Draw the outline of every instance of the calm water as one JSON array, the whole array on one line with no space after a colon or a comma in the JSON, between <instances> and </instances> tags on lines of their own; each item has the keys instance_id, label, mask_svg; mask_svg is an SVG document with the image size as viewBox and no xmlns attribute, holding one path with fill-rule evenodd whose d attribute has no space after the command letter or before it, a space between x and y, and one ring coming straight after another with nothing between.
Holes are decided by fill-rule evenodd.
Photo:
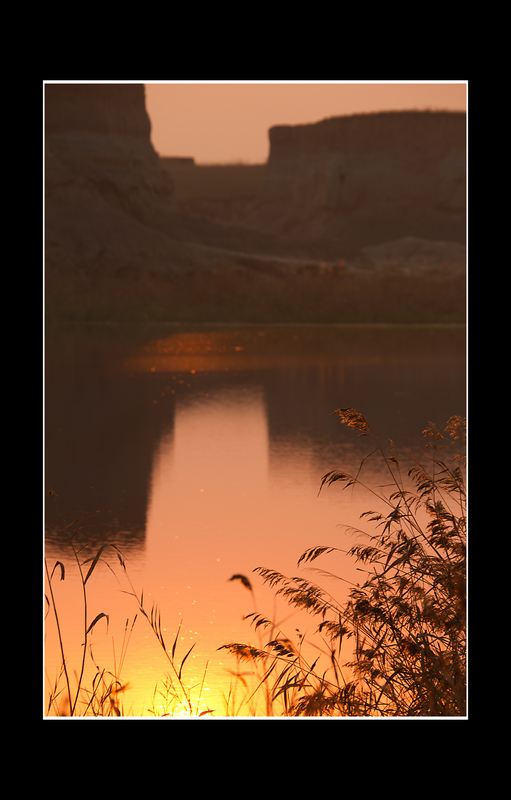
<instances>
[{"instance_id":1,"label":"calm water","mask_svg":"<svg viewBox=\"0 0 511 800\"><path fill-rule=\"evenodd\" d=\"M227 693L234 659L216 648L229 641L257 641L257 635L242 617L255 610L252 595L238 582L228 581L233 574L245 574L253 583L258 611L283 621L287 633L312 629L316 621L295 615L265 587L252 569L262 566L297 576L296 560L309 547L320 545L351 546L353 541L339 524L360 524L359 514L375 504L362 490L343 492L334 485L317 496L322 475L335 468L354 471L373 448L369 439L341 426L333 410L350 405L365 415L382 444L390 439L418 454L424 442L421 433L430 420L442 427L452 414L465 415L465 329L461 327L367 326L242 327L106 326L52 326L46 333L45 482L57 499L46 508L46 555L51 566L57 559L66 564L66 580L54 583L68 657L77 668L83 634L80 588L62 526L83 515L88 526L76 539L105 536L125 553L129 577L137 593L143 590L146 607L157 604L169 646L181 624L178 651L182 656L195 644L183 672L187 685L203 684L201 708L214 708L216 717L226 713L221 694ZM92 634L93 655L102 668L118 669L125 626L137 612L115 558L104 553L107 563L99 564L89 583L89 621L102 612L109 615L109 625L98 624ZM134 627L120 676L131 684L124 698L126 712L142 717L152 705L162 712L152 694L170 669L149 626L139 616ZM60 665L53 622L47 621L45 672L52 683ZM323 565L348 580L359 580L352 562L338 558ZM367 461L363 475L371 486L386 481L380 462ZM323 583L340 597L348 583Z\"/></svg>"}]
</instances>

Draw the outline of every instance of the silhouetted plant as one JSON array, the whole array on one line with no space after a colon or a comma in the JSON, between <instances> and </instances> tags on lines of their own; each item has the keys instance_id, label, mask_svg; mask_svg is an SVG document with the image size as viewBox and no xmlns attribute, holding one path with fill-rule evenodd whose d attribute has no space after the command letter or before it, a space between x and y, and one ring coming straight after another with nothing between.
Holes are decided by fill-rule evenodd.
<instances>
[{"instance_id":1,"label":"silhouetted plant","mask_svg":"<svg viewBox=\"0 0 511 800\"><path fill-rule=\"evenodd\" d=\"M316 631L323 643L320 648L327 657L327 664L320 667L320 658L311 665L303 658L302 640L297 648L282 633L258 649L234 642L223 647L242 659L266 664L265 680L272 679L272 700L284 697L284 713L293 716L464 716L466 712L466 496L463 472L464 454L459 451L449 464L439 458L448 438L462 446L465 439L465 421L459 417L451 417L442 433L431 422L424 434L428 440L428 469L411 456L413 465L408 471L408 483L403 480L395 446L390 441L390 455L386 455L363 415L351 408L336 410L341 422L372 438L377 446L366 459L378 453L390 474L390 489L371 490L384 510L364 512L361 516L374 525L374 534L353 531L366 537L367 543L354 545L347 553L362 565L367 577L361 585L351 585L347 602L341 603L317 584L302 577L289 578L267 568L255 568L265 582L293 606L320 618ZM331 471L322 478L320 490L337 482L345 487L363 484L359 472L355 477L343 471ZM306 565L333 552L347 552L336 547L322 546L307 550L297 562ZM255 627L274 625L259 615L251 615ZM346 645L351 651L349 660L343 664Z\"/></svg>"},{"instance_id":2,"label":"silhouetted plant","mask_svg":"<svg viewBox=\"0 0 511 800\"><path fill-rule=\"evenodd\" d=\"M90 642L90 633L103 618L109 625L109 616L103 612L97 614L93 620L89 620L87 584L98 564L104 561L102 555L107 547L118 548L103 542L93 556L83 559L83 554L91 544L98 544L94 539L78 543L78 534L85 529L87 525L75 526L87 520L84 516L66 525L62 515L58 514L62 522L64 533L79 574L83 600L83 623L80 664L78 670L74 670L75 683L72 685L66 649L61 629L60 617L54 589L55 575L59 576L61 582L65 580L66 570L64 563L57 559L51 571L45 558L48 593L45 597L46 601L46 617L52 611L55 621L61 657L61 667L48 696L46 712L62 716L121 716L120 696L126 689L119 676L128 640L124 641L117 675L107 670L99 668L94 659ZM90 689L84 685L87 655L95 671ZM52 501L54 493L50 490Z\"/></svg>"},{"instance_id":3,"label":"silhouetted plant","mask_svg":"<svg viewBox=\"0 0 511 800\"><path fill-rule=\"evenodd\" d=\"M124 560L118 552L119 561L130 586L130 591L125 592L135 599L139 611L145 618L156 637L171 668L171 673L166 675L163 685L166 692L160 692L160 697L164 698L166 704L169 709L163 716L170 716L183 710L190 716L203 716L212 712L210 708L199 712L201 697L200 693L197 700L193 700L190 690L186 687L183 678L183 668L194 647L195 643L190 647L182 659L178 662L177 647L182 624L181 620L170 649L167 646L164 635L164 629L161 623L161 615L157 606L153 603L150 610L145 607L143 590L139 595L133 587L128 575ZM204 683L205 672L201 684L201 690ZM155 698L158 687L155 687Z\"/></svg>"},{"instance_id":4,"label":"silhouetted plant","mask_svg":"<svg viewBox=\"0 0 511 800\"><path fill-rule=\"evenodd\" d=\"M137 594L129 578L124 557L118 547L114 543L103 542L93 556L83 559L83 555L90 546L99 543L93 538L77 543L78 534L88 525L76 526L87 518L79 518L66 525L62 515L58 514L63 526L63 530L79 573L83 599L83 614L82 651L79 669L74 671L75 682L72 686L65 642L61 631L60 618L54 587L55 576L65 579L66 569L63 561L57 560L50 571L46 558L45 563L48 592L46 596L46 616L52 611L55 621L61 657L60 669L49 692L46 708L46 715L69 716L125 716L120 699L130 684L122 682L120 677L130 638L139 613L146 619L166 657L172 672L164 677L163 691L155 687L154 698L160 696L158 717L184 713L190 716L203 716L212 712L208 709L199 712L201 696L196 700L192 699L191 690L186 687L183 678L183 668L193 648L189 649L182 659L178 660L177 647L181 626L181 622L169 650L165 641L159 608L153 603L150 609L145 606L143 591ZM129 585L129 590L121 590L136 601L138 611L131 623L127 620L119 659L112 671L100 667L95 661L90 640L90 632L104 618L109 625L109 616L102 611L89 623L88 609L87 584L98 564L103 563L117 576L103 554L108 547L113 550ZM85 683L86 667L88 659L93 670L90 686ZM162 705L166 710L161 713Z\"/></svg>"}]
</instances>

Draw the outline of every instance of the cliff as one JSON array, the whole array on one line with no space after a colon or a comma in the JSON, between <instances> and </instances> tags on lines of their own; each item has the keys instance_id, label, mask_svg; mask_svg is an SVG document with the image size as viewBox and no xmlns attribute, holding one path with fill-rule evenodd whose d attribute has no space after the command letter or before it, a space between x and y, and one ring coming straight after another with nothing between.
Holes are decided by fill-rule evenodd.
<instances>
[{"instance_id":1,"label":"cliff","mask_svg":"<svg viewBox=\"0 0 511 800\"><path fill-rule=\"evenodd\" d=\"M143 84L48 84L45 88L45 255L47 286L63 288L67 285L92 290L100 282L116 280L145 283L192 270L232 267L236 260L230 253L247 252L281 256L302 253L292 243L248 228L222 225L184 213L173 203L173 181L154 150L150 140L150 122L145 107L145 93Z\"/></svg>"},{"instance_id":2,"label":"cliff","mask_svg":"<svg viewBox=\"0 0 511 800\"><path fill-rule=\"evenodd\" d=\"M48 84L45 88L45 221L47 274L87 282L98 274L128 272L144 263L150 268L162 269L166 267L168 243L163 236L147 226L145 219L153 207L169 204L172 194L172 180L161 169L159 159L150 142L150 123L146 111L143 85Z\"/></svg>"},{"instance_id":3,"label":"cliff","mask_svg":"<svg viewBox=\"0 0 511 800\"><path fill-rule=\"evenodd\" d=\"M335 241L344 255L356 252L362 247L407 237L465 243L465 200L466 114L453 112L415 112L411 111L356 115L327 119L312 125L280 126L270 129L270 153L264 181L251 218L252 225L266 232Z\"/></svg>"},{"instance_id":4,"label":"cliff","mask_svg":"<svg viewBox=\"0 0 511 800\"><path fill-rule=\"evenodd\" d=\"M452 281L452 287L443 293L442 315L460 314L460 270L464 270L465 208L464 115L428 113L391 114L338 118L307 126L273 128L270 132L271 151L260 193L254 202L244 200L240 213L226 215L226 201L185 207L174 200L173 179L152 147L143 84L49 84L45 86L45 298L49 317L95 319L158 319L338 320L346 316L385 318L395 313L380 303L380 274L388 268L417 275L423 267L437 269L437 279ZM402 285L408 317L426 314L423 283L435 299L441 296L426 274L411 287ZM392 289L392 304L401 305L399 291Z\"/></svg>"}]
</instances>

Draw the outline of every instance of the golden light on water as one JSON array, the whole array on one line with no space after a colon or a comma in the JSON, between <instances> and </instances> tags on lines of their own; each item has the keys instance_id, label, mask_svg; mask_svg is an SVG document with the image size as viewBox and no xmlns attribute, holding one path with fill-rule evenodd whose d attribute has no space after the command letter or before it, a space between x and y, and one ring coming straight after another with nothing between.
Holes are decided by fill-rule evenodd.
<instances>
[{"instance_id":1,"label":"golden light on water","mask_svg":"<svg viewBox=\"0 0 511 800\"><path fill-rule=\"evenodd\" d=\"M380 332L362 347L352 332L279 331L254 327L250 329L180 332L155 338L122 357L117 371L104 372L86 402L105 397L111 381L111 399L105 419L94 415L87 429L101 472L89 482L97 485L118 470L122 473L121 495L140 492L143 526L133 531L114 530L109 539L115 545L123 538L124 574L114 549L106 548L87 584L87 624L100 617L88 636L86 687L106 685L112 675L119 679L102 710L131 717L214 718L278 713L280 707L267 708L263 692L252 695L260 680L254 662L239 660L222 646L235 642L260 647L274 631L255 629L251 615L257 613L275 621L280 639L289 638L310 665L319 654L311 642L319 620L295 610L265 584L255 568L271 568L289 576L312 576L296 561L310 547L327 545L347 549L355 543L340 525L360 526L360 513L373 506L373 499L359 490L339 491L336 486L317 494L322 476L330 469L341 468L356 472L366 451L363 438L336 440L338 421L331 415L336 407L349 406L364 366L374 386L387 353L397 387L382 380L373 391L376 410L383 416L422 398L424 376L439 371L435 392L452 373L449 350L434 348L434 361L424 348L418 352L409 333L393 348L377 348L386 337ZM69 547L50 535L45 546L50 572L57 561L65 564L65 581L60 581L58 567L52 581L72 688L80 671L84 632L82 587ZM342 579L318 578L340 602L360 576L355 564L340 555L326 567ZM54 616L48 613L45 632L47 692L51 692L62 669ZM143 596L145 613L158 612L165 651L133 595ZM368 485L379 486L388 478L367 462L363 468ZM61 674L57 704L67 714L65 680ZM116 457L103 468L102 440L97 430ZM409 350L422 354L411 383ZM80 554L81 561L95 557L99 542ZM118 408L130 391L130 402L122 417ZM232 576L246 576L253 592ZM315 434L316 416L323 426L323 415L328 423ZM136 447L125 449L125 442L135 438ZM89 443L83 438L80 453Z\"/></svg>"},{"instance_id":2,"label":"golden light on water","mask_svg":"<svg viewBox=\"0 0 511 800\"><path fill-rule=\"evenodd\" d=\"M183 381L183 374L194 374L203 372L246 371L283 368L339 364L338 353L333 354L327 350L319 351L297 334L287 340L279 336L279 329L266 331L253 328L199 332L180 332L167 337L154 340L123 361L122 369L134 373L170 373L177 379ZM345 357L350 361L350 356L348 352Z\"/></svg>"},{"instance_id":3,"label":"golden light on water","mask_svg":"<svg viewBox=\"0 0 511 800\"><path fill-rule=\"evenodd\" d=\"M168 714L174 716L225 716L227 704L238 709L241 697L250 695L249 687L257 685L252 663L237 669L232 656L217 649L231 641L258 641L244 617L255 611L253 597L241 583L229 581L234 574L252 575L253 567L271 565L291 571L317 523L318 498L315 480L308 487L301 477L303 496L295 499L294 515L290 515L286 485L271 480L269 435L264 393L256 388L224 391L206 397L177 399L173 427L162 439L153 460L145 548L135 564L127 557L127 571L131 581L144 596L145 609L158 608L168 652L179 628L175 659L177 666L192 647L183 668L183 683L191 698L189 704L169 694L170 679L176 677L146 620L139 613L124 660L121 678L130 682L122 698L122 707L133 716ZM106 568L98 569L97 584L91 579L89 618L107 608L110 622L108 632L98 624L92 635L93 650L98 663L112 663L114 646L118 653L131 600L125 580L118 583ZM276 610L273 594L259 583L255 590L259 610L268 615L293 616L282 601ZM80 601L77 584L75 598L64 601L64 624L71 631ZM284 451L276 460L276 471L285 473L285 463L294 461L297 453ZM332 530L338 517L331 507L327 527ZM79 637L73 636L78 644L73 656L79 664ZM255 700L242 713L255 713ZM289 531L296 545L289 549ZM131 603L131 620L138 609Z\"/></svg>"}]
</instances>

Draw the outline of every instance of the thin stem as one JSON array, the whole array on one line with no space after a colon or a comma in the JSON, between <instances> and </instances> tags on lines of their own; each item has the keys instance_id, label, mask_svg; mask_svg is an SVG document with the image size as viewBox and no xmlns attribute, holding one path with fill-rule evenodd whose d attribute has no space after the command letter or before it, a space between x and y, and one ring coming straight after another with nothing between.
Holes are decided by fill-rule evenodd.
<instances>
[{"instance_id":1,"label":"thin stem","mask_svg":"<svg viewBox=\"0 0 511 800\"><path fill-rule=\"evenodd\" d=\"M64 650L63 639L60 627L60 623L52 587L52 581L50 577L46 558L45 560L45 566L52 603L57 629L62 661L62 666L64 671L67 688L69 705L71 709L72 704L70 683L66 663L66 659Z\"/></svg>"}]
</instances>

